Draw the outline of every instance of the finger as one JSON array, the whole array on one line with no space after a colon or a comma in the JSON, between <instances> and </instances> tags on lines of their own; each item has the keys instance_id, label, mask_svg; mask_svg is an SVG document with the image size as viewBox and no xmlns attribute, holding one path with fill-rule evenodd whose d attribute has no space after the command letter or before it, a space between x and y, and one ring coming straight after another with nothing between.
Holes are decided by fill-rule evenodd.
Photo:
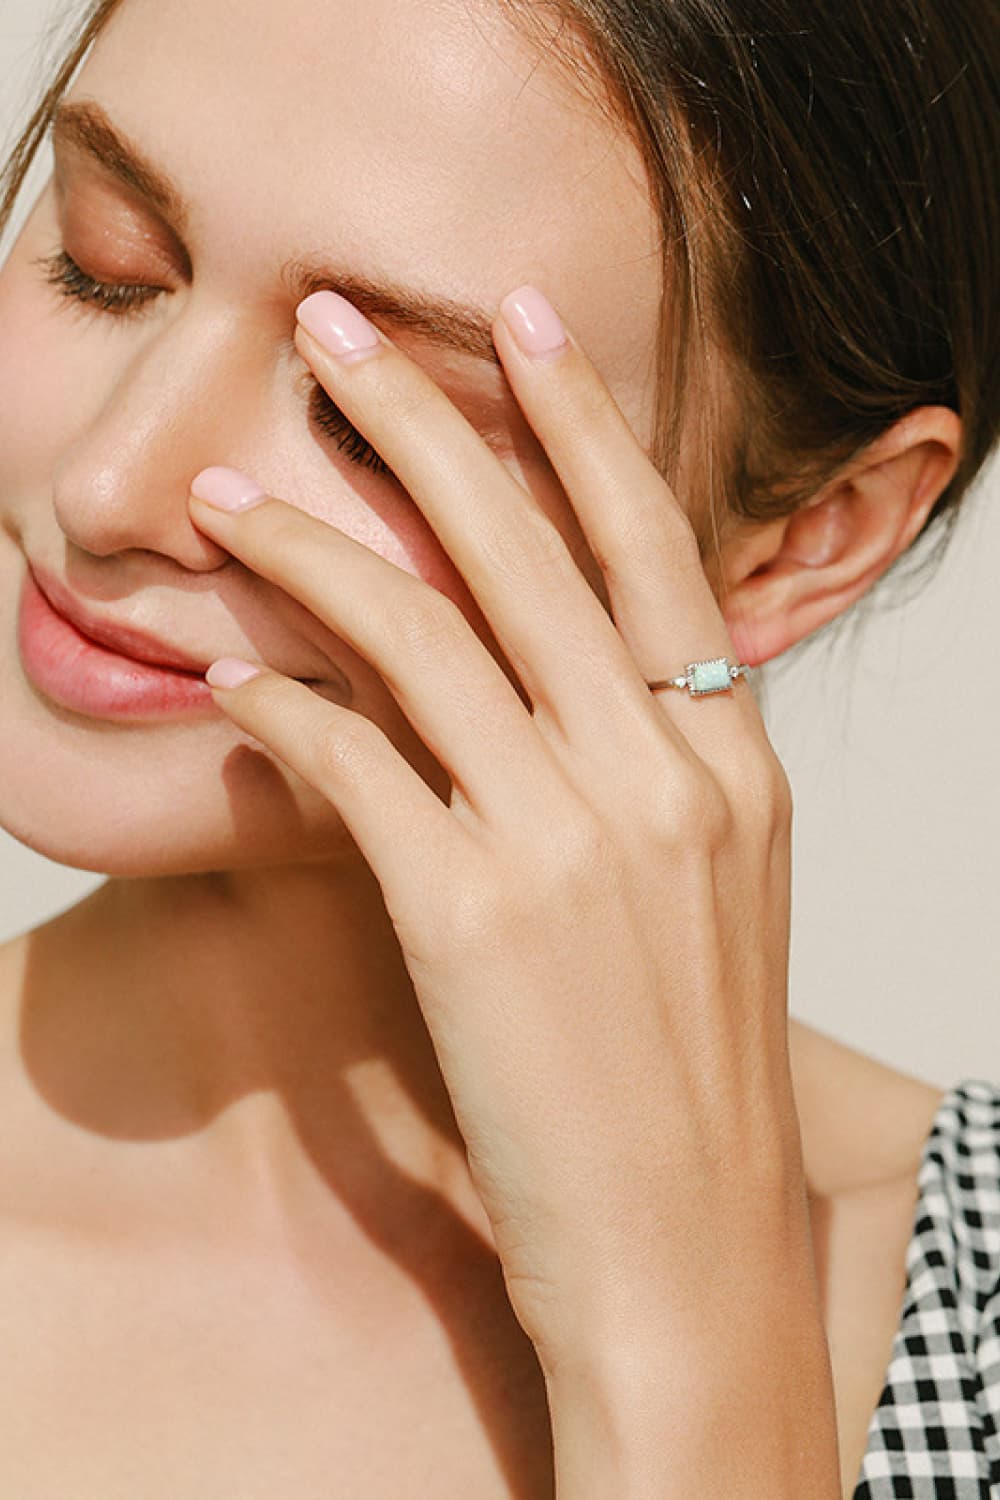
<instances>
[{"instance_id":1,"label":"finger","mask_svg":"<svg viewBox=\"0 0 1000 1500\"><path fill-rule=\"evenodd\" d=\"M409 892L422 889L428 867L451 868L462 849L471 843L471 836L374 723L359 713L324 700L297 680L230 658L213 663L206 675L217 703L240 728L252 735L333 804L381 884L392 909L402 913ZM238 686L220 686L238 674L245 678ZM248 668L256 674L246 678Z\"/></svg>"},{"instance_id":2,"label":"finger","mask_svg":"<svg viewBox=\"0 0 1000 1500\"><path fill-rule=\"evenodd\" d=\"M648 711L641 697L645 689L619 633L576 564L558 528L500 461L437 384L338 294L324 290L306 299L298 310L297 346L336 405L372 444L410 494L460 572L536 708L549 711L565 735L581 746L591 740L605 745L609 724L621 722L622 697Z\"/></svg>"},{"instance_id":3,"label":"finger","mask_svg":"<svg viewBox=\"0 0 1000 1500\"><path fill-rule=\"evenodd\" d=\"M670 488L641 447L605 382L541 293L526 286L504 298L494 329L494 342L518 401L567 492L590 548L605 577L613 618L644 681L663 680L683 673L688 663L710 658L735 657L731 637L704 570L693 526ZM738 679L729 690L707 699L689 703L687 693L664 689L659 699L697 749L718 745L720 734L743 734L749 720L761 721L757 705L745 682Z\"/></svg>"},{"instance_id":4,"label":"finger","mask_svg":"<svg viewBox=\"0 0 1000 1500\"><path fill-rule=\"evenodd\" d=\"M274 583L296 599L375 668L415 730L446 770L466 801L487 821L510 815L510 807L530 808L547 795L545 768L549 752L513 686L454 603L441 592L310 513L263 493L250 477L237 475L244 489L234 488L233 471L209 468L195 478L189 504L198 526L256 573ZM218 506L240 493L252 495L254 503L234 510Z\"/></svg>"}]
</instances>

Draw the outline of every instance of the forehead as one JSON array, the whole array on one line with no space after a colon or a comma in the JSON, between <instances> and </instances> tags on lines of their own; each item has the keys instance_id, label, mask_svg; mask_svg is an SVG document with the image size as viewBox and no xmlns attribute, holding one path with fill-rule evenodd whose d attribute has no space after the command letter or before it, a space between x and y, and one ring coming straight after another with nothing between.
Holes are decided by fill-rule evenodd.
<instances>
[{"instance_id":1,"label":"forehead","mask_svg":"<svg viewBox=\"0 0 1000 1500\"><path fill-rule=\"evenodd\" d=\"M122 0L67 97L99 100L117 125L176 180L190 207L188 250L207 267L215 255L238 290L252 295L289 255L324 255L363 271L494 310L504 293L525 281L538 281L554 298L609 380L634 370L637 354L651 344L650 318L659 294L658 232L638 154L628 139L577 92L490 0L237 0Z\"/></svg>"}]
</instances>

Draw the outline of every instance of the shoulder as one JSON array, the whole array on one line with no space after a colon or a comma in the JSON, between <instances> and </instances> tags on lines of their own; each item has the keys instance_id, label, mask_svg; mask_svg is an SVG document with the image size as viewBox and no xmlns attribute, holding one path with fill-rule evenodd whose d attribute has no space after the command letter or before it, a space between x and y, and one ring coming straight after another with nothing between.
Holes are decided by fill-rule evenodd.
<instances>
[{"instance_id":1,"label":"shoulder","mask_svg":"<svg viewBox=\"0 0 1000 1500\"><path fill-rule=\"evenodd\" d=\"M33 975L32 962L31 933L27 932L0 943L0 1138L9 1142L14 1122L13 1117L25 1096L26 1072L24 1026L24 1007Z\"/></svg>"},{"instance_id":2,"label":"shoulder","mask_svg":"<svg viewBox=\"0 0 1000 1500\"><path fill-rule=\"evenodd\" d=\"M22 972L30 936L30 932L23 932L0 943L0 982L6 982Z\"/></svg>"},{"instance_id":3,"label":"shoulder","mask_svg":"<svg viewBox=\"0 0 1000 1500\"><path fill-rule=\"evenodd\" d=\"M0 943L0 1029L6 1030L21 994L27 967L30 934L24 933Z\"/></svg>"},{"instance_id":4,"label":"shoulder","mask_svg":"<svg viewBox=\"0 0 1000 1500\"><path fill-rule=\"evenodd\" d=\"M789 1042L793 1081L800 1122L807 1182L813 1196L834 1198L887 1183L915 1181L929 1135L948 1090L889 1066L793 1018L789 1022Z\"/></svg>"},{"instance_id":5,"label":"shoulder","mask_svg":"<svg viewBox=\"0 0 1000 1500\"><path fill-rule=\"evenodd\" d=\"M0 1027L5 1028L21 996L28 969L31 933L25 932L0 943Z\"/></svg>"}]
</instances>

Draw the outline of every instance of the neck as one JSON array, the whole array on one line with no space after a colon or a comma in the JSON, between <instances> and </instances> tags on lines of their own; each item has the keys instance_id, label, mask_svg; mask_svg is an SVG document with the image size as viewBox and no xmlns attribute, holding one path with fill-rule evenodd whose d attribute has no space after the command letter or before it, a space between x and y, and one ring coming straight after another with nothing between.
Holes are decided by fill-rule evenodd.
<instances>
[{"instance_id":1,"label":"neck","mask_svg":"<svg viewBox=\"0 0 1000 1500\"><path fill-rule=\"evenodd\" d=\"M357 1192L400 1205L413 1184L445 1196L480 1233L487 1222L467 1180L464 1149L423 1018L377 883L362 861L353 866L306 866L149 879L111 879L80 904L30 936L23 985L21 1049L34 1086L53 1110L95 1135L137 1142L182 1142L191 1160L210 1161L244 1184L247 1214L310 1215L326 1200L347 1205L358 1218Z\"/></svg>"},{"instance_id":2,"label":"neck","mask_svg":"<svg viewBox=\"0 0 1000 1500\"><path fill-rule=\"evenodd\" d=\"M408 1202L411 1189L433 1193L465 1220L465 1229L489 1241L488 1223L468 1178L465 1150L422 1015L378 883L360 858L354 865L312 865L155 878L111 879L85 900L29 935L22 988L21 1049L34 1088L55 1114L98 1137L131 1142L174 1142L188 1161L206 1164L240 1186L242 1222L268 1223L345 1209L357 1220L359 1193L388 1210ZM811 1097L810 1073L819 1035L791 1018L789 1036L794 1081ZM819 1192L808 1096L802 1114L807 1181Z\"/></svg>"}]
</instances>

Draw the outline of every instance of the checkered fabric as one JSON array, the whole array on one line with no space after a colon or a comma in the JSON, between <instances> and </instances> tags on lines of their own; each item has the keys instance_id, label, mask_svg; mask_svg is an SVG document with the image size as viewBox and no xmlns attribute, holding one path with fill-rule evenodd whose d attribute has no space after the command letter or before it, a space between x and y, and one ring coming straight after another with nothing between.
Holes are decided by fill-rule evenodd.
<instances>
[{"instance_id":1,"label":"checkered fabric","mask_svg":"<svg viewBox=\"0 0 1000 1500\"><path fill-rule=\"evenodd\" d=\"M885 1385L869 1429L868 1444L853 1500L996 1500L1000 1495L1000 1092L1000 1085L973 1078L955 1084L942 1100L923 1150L913 1236L907 1249L905 1293Z\"/></svg>"}]
</instances>

